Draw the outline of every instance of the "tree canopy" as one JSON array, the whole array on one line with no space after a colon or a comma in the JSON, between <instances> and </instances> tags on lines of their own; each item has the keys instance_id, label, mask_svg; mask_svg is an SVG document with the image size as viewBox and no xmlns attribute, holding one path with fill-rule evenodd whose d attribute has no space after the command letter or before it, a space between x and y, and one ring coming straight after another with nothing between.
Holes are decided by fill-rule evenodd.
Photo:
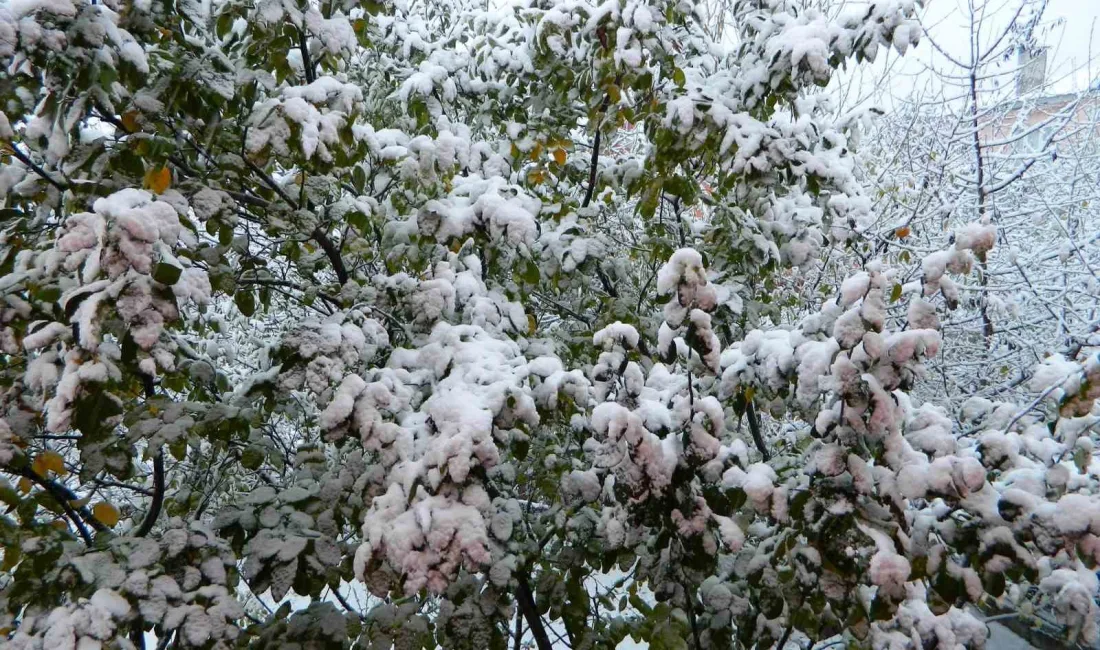
<instances>
[{"instance_id":1,"label":"tree canopy","mask_svg":"<svg viewBox=\"0 0 1100 650\"><path fill-rule=\"evenodd\" d=\"M983 278L999 225L972 206L920 256L875 240L878 207L855 149L864 115L838 113L824 87L837 71L916 44L921 34L915 0L875 0L837 12L790 0L731 0L724 31L688 0L365 1L341 0L8 0L0 9L0 492L0 636L13 649L115 648L615 648L628 637L655 649L766 648L827 641L877 649L983 647L987 633L980 611L1024 612L1044 598L1074 641L1096 641L1100 510L1094 403L1100 392L1100 357L1086 344L1040 360L1019 402L918 392L964 278Z\"/></svg>"}]
</instances>

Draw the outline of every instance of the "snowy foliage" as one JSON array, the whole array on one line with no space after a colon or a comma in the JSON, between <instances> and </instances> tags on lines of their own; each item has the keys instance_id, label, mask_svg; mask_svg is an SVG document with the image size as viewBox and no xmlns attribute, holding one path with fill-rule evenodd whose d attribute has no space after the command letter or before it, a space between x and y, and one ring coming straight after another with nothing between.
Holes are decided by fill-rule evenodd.
<instances>
[{"instance_id":1,"label":"snowy foliage","mask_svg":"<svg viewBox=\"0 0 1100 650\"><path fill-rule=\"evenodd\" d=\"M86 2L19 0L0 7L0 140L11 160L0 173L0 501L0 631L13 648L136 647L148 636L173 647L613 648L629 636L657 648L773 647L794 637L874 648L983 647L987 632L976 611L1024 608L1034 585L1077 640L1095 641L1100 509L1093 457L1100 364L1094 353L1050 356L1035 370L1024 402L929 400L919 389L946 340L941 323L1000 242L992 222L973 218L915 258L871 254L830 285L810 285L821 259L873 244L874 202L862 187L853 124L812 88L891 47L902 54L920 39L914 0L873 0L851 11L823 12L783 0L731 2L736 39L711 40L691 2L646 0L498 2Z\"/></svg>"}]
</instances>

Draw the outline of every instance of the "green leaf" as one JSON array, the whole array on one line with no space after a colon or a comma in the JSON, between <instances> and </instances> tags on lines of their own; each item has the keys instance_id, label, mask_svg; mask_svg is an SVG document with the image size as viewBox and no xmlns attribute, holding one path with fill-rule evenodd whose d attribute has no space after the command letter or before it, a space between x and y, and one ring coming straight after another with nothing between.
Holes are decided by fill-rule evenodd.
<instances>
[{"instance_id":1,"label":"green leaf","mask_svg":"<svg viewBox=\"0 0 1100 650\"><path fill-rule=\"evenodd\" d=\"M19 545L15 544L3 546L3 561L0 565L0 571L9 572L18 564L22 553Z\"/></svg>"},{"instance_id":2,"label":"green leaf","mask_svg":"<svg viewBox=\"0 0 1100 650\"><path fill-rule=\"evenodd\" d=\"M902 294L902 284L895 283L891 291L890 300L891 303L895 303L901 298Z\"/></svg>"},{"instance_id":3,"label":"green leaf","mask_svg":"<svg viewBox=\"0 0 1100 650\"><path fill-rule=\"evenodd\" d=\"M708 505L716 515L729 517L734 511L731 502L725 491L718 487L713 485L708 485L703 488L703 495Z\"/></svg>"},{"instance_id":4,"label":"green leaf","mask_svg":"<svg viewBox=\"0 0 1100 650\"><path fill-rule=\"evenodd\" d=\"M530 443L528 439L515 439L512 443L512 451L517 460L521 462L525 460L528 454L530 446Z\"/></svg>"},{"instance_id":5,"label":"green leaf","mask_svg":"<svg viewBox=\"0 0 1100 650\"><path fill-rule=\"evenodd\" d=\"M153 275L154 280L162 284L172 286L180 279L182 272L182 268L173 264L165 262L161 262L154 268Z\"/></svg>"},{"instance_id":6,"label":"green leaf","mask_svg":"<svg viewBox=\"0 0 1100 650\"><path fill-rule=\"evenodd\" d=\"M693 181L683 176L678 175L666 179L664 183L664 190L671 195L680 198L685 203L693 203L696 192L696 186Z\"/></svg>"},{"instance_id":7,"label":"green leaf","mask_svg":"<svg viewBox=\"0 0 1100 650\"><path fill-rule=\"evenodd\" d=\"M224 39L231 29L233 21L233 16L227 12L219 16L215 25L215 33L219 39Z\"/></svg>"},{"instance_id":8,"label":"green leaf","mask_svg":"<svg viewBox=\"0 0 1100 650\"><path fill-rule=\"evenodd\" d=\"M121 344L121 351L122 361L127 364L131 364L136 361L139 347L128 329L123 336Z\"/></svg>"},{"instance_id":9,"label":"green leaf","mask_svg":"<svg viewBox=\"0 0 1100 650\"><path fill-rule=\"evenodd\" d=\"M262 449L254 445L248 447L242 452L241 459L241 465L247 469L254 470L259 468L264 461L265 455Z\"/></svg>"},{"instance_id":10,"label":"green leaf","mask_svg":"<svg viewBox=\"0 0 1100 650\"><path fill-rule=\"evenodd\" d=\"M529 284L537 284L540 277L540 271L538 265L532 260L526 260L521 277L523 281Z\"/></svg>"},{"instance_id":11,"label":"green leaf","mask_svg":"<svg viewBox=\"0 0 1100 650\"><path fill-rule=\"evenodd\" d=\"M873 600L871 606L870 616L873 621L878 621L887 620L892 617L894 609L888 599L878 593Z\"/></svg>"},{"instance_id":12,"label":"green leaf","mask_svg":"<svg viewBox=\"0 0 1100 650\"><path fill-rule=\"evenodd\" d=\"M74 427L90 438L97 437L107 429L106 423L111 418L122 413L122 407L108 391L100 389L80 395L74 404L72 422Z\"/></svg>"},{"instance_id":13,"label":"green leaf","mask_svg":"<svg viewBox=\"0 0 1100 650\"><path fill-rule=\"evenodd\" d=\"M254 293L249 290L242 290L235 293L235 302L241 314L247 317L251 317L255 313L256 305L256 301Z\"/></svg>"},{"instance_id":14,"label":"green leaf","mask_svg":"<svg viewBox=\"0 0 1100 650\"><path fill-rule=\"evenodd\" d=\"M987 571L983 577L983 586L988 593L996 599L1003 595L1006 589L1006 579L1004 574L1000 572L995 572Z\"/></svg>"},{"instance_id":15,"label":"green leaf","mask_svg":"<svg viewBox=\"0 0 1100 650\"><path fill-rule=\"evenodd\" d=\"M352 170L352 181L353 185L359 193L363 193L367 183L367 176L365 171L361 165L356 165Z\"/></svg>"},{"instance_id":16,"label":"green leaf","mask_svg":"<svg viewBox=\"0 0 1100 650\"><path fill-rule=\"evenodd\" d=\"M609 99L612 104L618 104L621 99L621 93L620 88L616 85L613 84L607 87L607 94Z\"/></svg>"},{"instance_id":17,"label":"green leaf","mask_svg":"<svg viewBox=\"0 0 1100 650\"><path fill-rule=\"evenodd\" d=\"M675 68L673 72L672 77L673 81L678 88L683 88L686 84L686 75L684 71L680 68Z\"/></svg>"},{"instance_id":18,"label":"green leaf","mask_svg":"<svg viewBox=\"0 0 1100 650\"><path fill-rule=\"evenodd\" d=\"M808 191L816 196L821 194L821 190L820 182L818 177L812 174L808 174L806 177L806 185Z\"/></svg>"},{"instance_id":19,"label":"green leaf","mask_svg":"<svg viewBox=\"0 0 1100 650\"><path fill-rule=\"evenodd\" d=\"M182 461L186 458L187 440L183 437L181 437L168 444L169 451L173 458L178 461Z\"/></svg>"},{"instance_id":20,"label":"green leaf","mask_svg":"<svg viewBox=\"0 0 1100 650\"><path fill-rule=\"evenodd\" d=\"M1073 454L1073 460L1077 468L1083 475L1087 473L1087 469L1091 461L1091 454L1085 447L1077 447Z\"/></svg>"},{"instance_id":21,"label":"green leaf","mask_svg":"<svg viewBox=\"0 0 1100 650\"><path fill-rule=\"evenodd\" d=\"M933 584L934 591L949 605L954 604L965 594L965 589L961 579L949 575L945 570L941 570Z\"/></svg>"},{"instance_id":22,"label":"green leaf","mask_svg":"<svg viewBox=\"0 0 1100 650\"><path fill-rule=\"evenodd\" d=\"M847 621L847 626L855 638L861 640L866 639L869 633L869 626L867 618L861 605L858 604L852 607L851 613Z\"/></svg>"}]
</instances>

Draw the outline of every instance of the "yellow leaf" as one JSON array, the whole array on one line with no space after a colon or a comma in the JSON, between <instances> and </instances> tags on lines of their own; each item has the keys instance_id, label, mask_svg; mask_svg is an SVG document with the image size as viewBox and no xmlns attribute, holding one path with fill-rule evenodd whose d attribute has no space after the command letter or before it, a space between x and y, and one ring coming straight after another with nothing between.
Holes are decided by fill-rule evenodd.
<instances>
[{"instance_id":1,"label":"yellow leaf","mask_svg":"<svg viewBox=\"0 0 1100 650\"><path fill-rule=\"evenodd\" d=\"M52 451L47 451L36 457L33 465L36 472L44 477L48 471L52 471L59 476L63 476L68 473L64 465L64 459L59 453Z\"/></svg>"},{"instance_id":2,"label":"yellow leaf","mask_svg":"<svg viewBox=\"0 0 1100 650\"><path fill-rule=\"evenodd\" d=\"M904 226L896 229L895 234L899 239L903 239L909 236L911 232L910 228L908 226Z\"/></svg>"},{"instance_id":3,"label":"yellow leaf","mask_svg":"<svg viewBox=\"0 0 1100 650\"><path fill-rule=\"evenodd\" d=\"M532 170L528 175L528 181L532 184L537 185L542 183L545 179L545 173L541 170Z\"/></svg>"},{"instance_id":4,"label":"yellow leaf","mask_svg":"<svg viewBox=\"0 0 1100 650\"><path fill-rule=\"evenodd\" d=\"M20 479L18 483L18 490L24 494L30 494L32 487L32 482L27 478L25 477Z\"/></svg>"},{"instance_id":5,"label":"yellow leaf","mask_svg":"<svg viewBox=\"0 0 1100 650\"><path fill-rule=\"evenodd\" d=\"M537 161L541 155L543 148L543 144L537 141L534 147L529 154L529 159L532 161Z\"/></svg>"},{"instance_id":6,"label":"yellow leaf","mask_svg":"<svg viewBox=\"0 0 1100 650\"><path fill-rule=\"evenodd\" d=\"M133 110L127 112L122 115L121 122L123 126L127 131L132 133L140 130L140 126L137 120L139 113Z\"/></svg>"},{"instance_id":7,"label":"yellow leaf","mask_svg":"<svg viewBox=\"0 0 1100 650\"><path fill-rule=\"evenodd\" d=\"M108 527L112 527L116 525L120 518L120 512L116 507L106 502L99 502L93 506L92 511L94 517L99 521Z\"/></svg>"},{"instance_id":8,"label":"yellow leaf","mask_svg":"<svg viewBox=\"0 0 1100 650\"><path fill-rule=\"evenodd\" d=\"M67 471L64 465L64 459L59 453L52 451L46 451L34 458L32 465L32 469L37 475L45 477L51 471L60 476L66 475Z\"/></svg>"},{"instance_id":9,"label":"yellow leaf","mask_svg":"<svg viewBox=\"0 0 1100 650\"><path fill-rule=\"evenodd\" d=\"M557 148L553 153L554 160L560 165L564 165L567 158L567 154L565 150L561 148Z\"/></svg>"},{"instance_id":10,"label":"yellow leaf","mask_svg":"<svg viewBox=\"0 0 1100 650\"><path fill-rule=\"evenodd\" d=\"M169 188L171 181L171 171L166 167L157 167L147 171L144 178L144 185L147 189L151 189L155 194L160 194Z\"/></svg>"},{"instance_id":11,"label":"yellow leaf","mask_svg":"<svg viewBox=\"0 0 1100 650\"><path fill-rule=\"evenodd\" d=\"M529 333L531 335L535 334L537 327L537 321L536 317L532 314L528 314L527 319L528 319Z\"/></svg>"}]
</instances>

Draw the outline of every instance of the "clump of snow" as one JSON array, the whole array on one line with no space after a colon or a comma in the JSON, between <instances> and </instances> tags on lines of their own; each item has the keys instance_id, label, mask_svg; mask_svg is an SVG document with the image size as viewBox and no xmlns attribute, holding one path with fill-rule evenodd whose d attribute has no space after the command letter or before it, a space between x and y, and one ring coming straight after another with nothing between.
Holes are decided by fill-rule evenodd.
<instances>
[{"instance_id":1,"label":"clump of snow","mask_svg":"<svg viewBox=\"0 0 1100 650\"><path fill-rule=\"evenodd\" d=\"M637 331L633 326L617 321L596 332L593 336L593 344L599 347L607 347L614 344L619 344L626 348L637 348L639 340L639 335Z\"/></svg>"},{"instance_id":2,"label":"clump of snow","mask_svg":"<svg viewBox=\"0 0 1100 650\"><path fill-rule=\"evenodd\" d=\"M971 222L955 231L955 245L958 250L972 250L975 254L980 256L993 248L996 241L996 227L992 225L986 216L981 222Z\"/></svg>"},{"instance_id":3,"label":"clump of snow","mask_svg":"<svg viewBox=\"0 0 1100 650\"><path fill-rule=\"evenodd\" d=\"M911 569L909 561L904 557L894 552L887 550L879 550L872 558L869 568L869 577L872 583L879 586L901 586L908 579Z\"/></svg>"}]
</instances>

